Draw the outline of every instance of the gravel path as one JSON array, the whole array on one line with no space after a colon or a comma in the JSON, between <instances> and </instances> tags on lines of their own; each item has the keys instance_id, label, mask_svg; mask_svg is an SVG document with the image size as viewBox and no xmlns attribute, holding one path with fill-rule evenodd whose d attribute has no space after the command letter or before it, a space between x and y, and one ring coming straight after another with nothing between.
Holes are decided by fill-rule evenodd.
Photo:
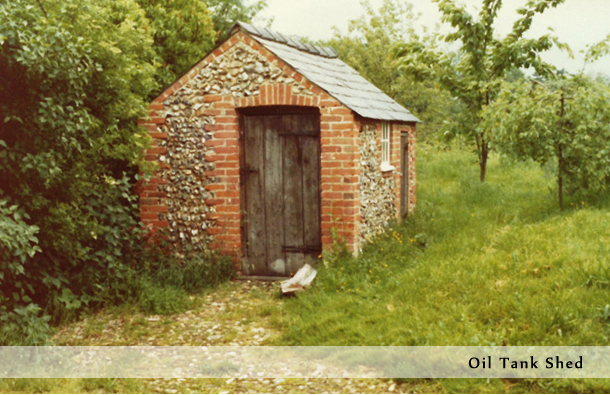
<instances>
[{"instance_id":1,"label":"gravel path","mask_svg":"<svg viewBox=\"0 0 610 395\"><path fill-rule=\"evenodd\" d=\"M236 281L219 287L210 293L193 297L197 307L184 313L170 316L146 316L134 310L101 312L60 329L54 340L59 345L86 346L156 345L163 346L245 346L272 345L279 334L283 305L278 283L251 281ZM391 380L371 379L159 379L155 380L141 380L145 388L157 393L402 393L443 391L428 381L422 380L403 383L397 383Z\"/></svg>"}]
</instances>

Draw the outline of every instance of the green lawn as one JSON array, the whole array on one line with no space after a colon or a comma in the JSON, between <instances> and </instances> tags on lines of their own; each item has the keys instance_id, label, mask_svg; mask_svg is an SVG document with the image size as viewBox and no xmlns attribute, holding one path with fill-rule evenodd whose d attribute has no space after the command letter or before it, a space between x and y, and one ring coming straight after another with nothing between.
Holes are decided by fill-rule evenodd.
<instances>
[{"instance_id":1,"label":"green lawn","mask_svg":"<svg viewBox=\"0 0 610 395\"><path fill-rule=\"evenodd\" d=\"M503 345L514 346L537 345L609 345L610 319L604 312L610 301L610 270L608 259L610 248L610 208L599 197L596 203L569 200L564 213L558 210L551 179L535 164L512 163L493 156L489 165L487 183L478 182L478 168L473 154L456 149L444 151L424 146L418 151L418 206L416 214L367 246L357 259L338 253L327 254L315 287L308 293L285 303L281 343L287 345L399 345L403 346L442 345ZM564 380L510 381L442 380L443 390L451 392L522 391L610 391L610 380Z\"/></svg>"},{"instance_id":2,"label":"green lawn","mask_svg":"<svg viewBox=\"0 0 610 395\"><path fill-rule=\"evenodd\" d=\"M129 305L97 313L62 328L54 340L59 345L157 344L155 345L248 344L253 340L254 328L263 328L270 336L255 344L274 345L563 345L609 345L610 330L610 272L608 257L610 246L610 205L601 197L594 202L569 201L564 212L558 210L551 180L534 164L510 163L493 156L489 165L487 183L480 184L473 154L459 149L441 150L421 145L418 154L418 213L368 245L356 259L339 250L326 254L313 288L295 298L280 298L277 286L262 288L257 285L226 284L195 296L193 311L171 314L160 320ZM0 392L217 392L222 391L305 392L350 391L387 392L392 384L386 381L313 380L309 383L289 380L278 385L264 381L189 380L0 380ZM610 392L610 380L447 380L400 380L392 389L397 392Z\"/></svg>"}]
</instances>

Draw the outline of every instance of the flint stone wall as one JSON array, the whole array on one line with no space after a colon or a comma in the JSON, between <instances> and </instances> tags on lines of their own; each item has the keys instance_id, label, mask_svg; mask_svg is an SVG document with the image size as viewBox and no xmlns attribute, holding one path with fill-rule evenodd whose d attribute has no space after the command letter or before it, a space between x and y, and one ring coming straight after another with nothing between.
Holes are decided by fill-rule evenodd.
<instances>
[{"instance_id":1,"label":"flint stone wall","mask_svg":"<svg viewBox=\"0 0 610 395\"><path fill-rule=\"evenodd\" d=\"M378 234L383 233L385 229L391 222L395 221L397 216L396 197L396 181L394 175L384 176L380 170L381 156L377 127L375 124L364 124L362 128L360 149L361 157L360 193L361 199L361 214L362 218L361 229L361 243L369 241Z\"/></svg>"}]
</instances>

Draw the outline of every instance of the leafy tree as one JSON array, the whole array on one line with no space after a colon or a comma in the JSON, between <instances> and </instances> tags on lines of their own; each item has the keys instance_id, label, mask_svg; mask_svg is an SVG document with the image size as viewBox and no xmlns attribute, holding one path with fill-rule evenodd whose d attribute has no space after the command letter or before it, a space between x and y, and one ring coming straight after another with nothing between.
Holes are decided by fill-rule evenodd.
<instances>
[{"instance_id":1,"label":"leafy tree","mask_svg":"<svg viewBox=\"0 0 610 395\"><path fill-rule=\"evenodd\" d=\"M339 52L339 57L368 80L419 117L424 122L418 129L418 136L425 138L436 134L448 118L452 118L452 111L455 111L455 101L434 81L417 81L409 75L401 72L398 67L388 55L391 49L396 43L406 40L422 40L432 44L429 37L420 38L413 29L417 19L411 4L392 0L385 0L378 11L374 10L368 1L363 1L362 4L366 11L365 16L350 21L348 34L342 35L336 28L333 39L322 44L331 46Z\"/></svg>"},{"instance_id":2,"label":"leafy tree","mask_svg":"<svg viewBox=\"0 0 610 395\"><path fill-rule=\"evenodd\" d=\"M158 88L154 90L151 96L156 95L160 89L169 85L187 71L206 54L227 37L230 29L237 21L251 22L254 17L267 6L265 0L260 0L250 3L246 0L175 0L171 1L159 0L135 0L144 11L152 29L154 41L153 48L156 54L155 59L159 66L156 77Z\"/></svg>"},{"instance_id":3,"label":"leafy tree","mask_svg":"<svg viewBox=\"0 0 610 395\"><path fill-rule=\"evenodd\" d=\"M211 16L217 33L216 40L217 45L226 39L232 26L239 21L250 23L261 11L267 7L266 0L206 0L207 5L212 14Z\"/></svg>"},{"instance_id":4,"label":"leafy tree","mask_svg":"<svg viewBox=\"0 0 610 395\"><path fill-rule=\"evenodd\" d=\"M154 40L153 48L156 54L156 60L160 66L156 78L160 89L170 84L188 70L214 47L216 36L213 19L204 0L175 0L171 1L159 0L136 0L145 12L152 28ZM159 93L156 89L154 94Z\"/></svg>"},{"instance_id":5,"label":"leafy tree","mask_svg":"<svg viewBox=\"0 0 610 395\"><path fill-rule=\"evenodd\" d=\"M573 78L545 84L535 81L523 81L505 85L496 101L484 111L482 123L493 131L493 138L500 151L522 159L531 159L544 165L549 162L555 162L559 206L563 208L563 198L564 188L571 192L594 193L604 190L610 175L610 117L610 88L604 84L597 83L586 77L580 75Z\"/></svg>"},{"instance_id":6,"label":"leafy tree","mask_svg":"<svg viewBox=\"0 0 610 395\"><path fill-rule=\"evenodd\" d=\"M4 310L2 320L15 318L12 312L36 313L37 305L49 310L68 312L99 299L99 294L113 285L131 263L132 254L139 246L136 201L128 174L138 168L147 142L146 133L136 125L137 118L145 113L146 97L155 86L151 30L141 9L133 0L74 0L67 3L57 0L40 3L33 0L12 0L0 3L0 155L0 201L10 201L9 212L0 206L0 259L0 279L5 279L0 288L0 297ZM21 235L18 244L6 240L7 233Z\"/></svg>"},{"instance_id":7,"label":"leafy tree","mask_svg":"<svg viewBox=\"0 0 610 395\"><path fill-rule=\"evenodd\" d=\"M549 75L553 71L553 67L543 62L538 53L550 49L554 43L561 48L568 48L550 35L545 35L537 39L527 39L523 37L529 29L535 15L564 2L564 0L529 0L526 6L517 11L521 18L514 23L511 33L501 39L495 36L494 23L502 4L502 0L483 0L478 21L462 6L451 0L433 0L439 3L439 8L443 16L442 20L457 29L443 38L448 43L460 42L461 48L457 54L448 53L415 40L407 41L396 46L394 53L404 72L421 80L432 80L436 81L462 102L466 108L456 119L452 133L461 134L474 140L480 168L480 180L484 182L491 139L490 130L482 127L481 112L485 106L490 105L496 98L500 84L511 70L523 68L533 68L541 76Z\"/></svg>"},{"instance_id":8,"label":"leafy tree","mask_svg":"<svg viewBox=\"0 0 610 395\"><path fill-rule=\"evenodd\" d=\"M150 170L142 157L149 140L148 133L137 125L137 118L146 115L148 98L159 90L159 84L172 79L211 48L215 36L205 3L183 0L172 2L140 0L145 8L140 7L137 0L17 0L0 2L0 171L0 344L42 344L48 331L47 322L51 315L57 321L87 306L118 300L126 295L133 295L135 271L151 273L166 260L151 261L143 257L142 227L138 220L137 198L133 192L133 185L139 169Z\"/></svg>"},{"instance_id":9,"label":"leafy tree","mask_svg":"<svg viewBox=\"0 0 610 395\"><path fill-rule=\"evenodd\" d=\"M519 69L518 68L514 68L507 72L505 79L508 82L515 82L521 80L525 78L525 74Z\"/></svg>"},{"instance_id":10,"label":"leafy tree","mask_svg":"<svg viewBox=\"0 0 610 395\"><path fill-rule=\"evenodd\" d=\"M584 75L584 71L587 64L610 52L610 48L607 44L610 40L610 35L606 40L589 48L585 56L585 65L579 74L573 77L558 75L554 78L543 82L536 80L529 81L523 80L504 84L496 101L482 111L482 127L493 131L493 138L499 150L509 155L523 159L531 159L543 165L555 161L559 207L563 208L564 188L573 193L597 193L606 188L610 175L610 86L602 79L593 79Z\"/></svg>"}]
</instances>

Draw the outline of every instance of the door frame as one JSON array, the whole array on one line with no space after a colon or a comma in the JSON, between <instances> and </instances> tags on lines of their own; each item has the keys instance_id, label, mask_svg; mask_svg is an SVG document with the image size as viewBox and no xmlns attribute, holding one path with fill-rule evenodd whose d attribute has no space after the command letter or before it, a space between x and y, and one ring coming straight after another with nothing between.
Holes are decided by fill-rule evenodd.
<instances>
[{"instance_id":1,"label":"door frame","mask_svg":"<svg viewBox=\"0 0 610 395\"><path fill-rule=\"evenodd\" d=\"M408 132L403 131L401 134L400 148L401 160L401 175L400 198L400 218L403 219L407 217L409 213L409 189L410 191L409 184L410 179L409 176L410 165L409 160L409 149Z\"/></svg>"},{"instance_id":2,"label":"door frame","mask_svg":"<svg viewBox=\"0 0 610 395\"><path fill-rule=\"evenodd\" d=\"M245 135L245 117L250 116L271 116L294 115L309 115L316 116L320 134L321 128L320 120L321 114L318 107L288 106L262 106L258 107L250 107L238 109L239 127L238 137L239 155L239 175L240 197L240 213L241 215L240 226L242 269L246 277L282 277L274 275L267 270L264 275L256 274L252 275L248 273L249 269L248 264L248 232L247 209L248 198L246 188L246 180L244 176L244 171L246 162ZM318 140L320 154L317 158L318 164L318 175L320 182L318 198L318 210L317 221L320 227L320 247L322 244L322 238L321 225L322 211L321 200L322 186L321 135L319 135ZM269 266L269 261L265 263Z\"/></svg>"}]
</instances>

